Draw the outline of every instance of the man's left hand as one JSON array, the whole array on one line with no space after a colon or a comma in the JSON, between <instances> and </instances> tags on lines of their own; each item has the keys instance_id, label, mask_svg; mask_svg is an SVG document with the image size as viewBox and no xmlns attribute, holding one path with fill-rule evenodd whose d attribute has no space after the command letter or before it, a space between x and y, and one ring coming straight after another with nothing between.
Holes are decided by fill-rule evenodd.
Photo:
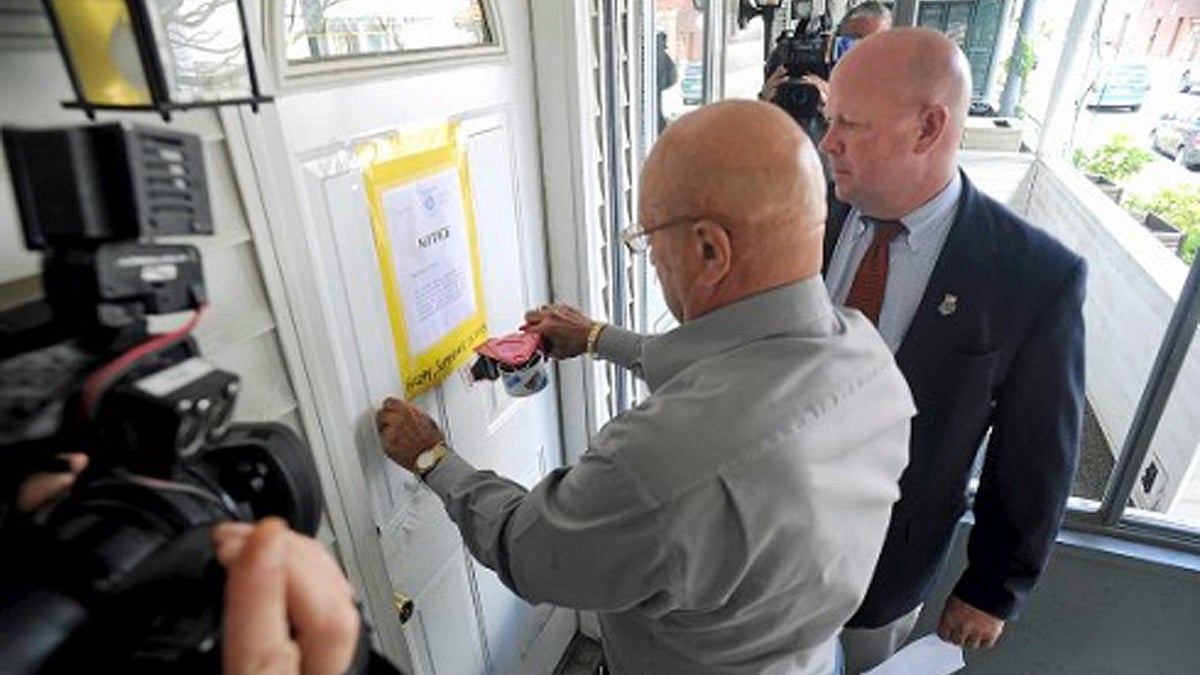
<instances>
[{"instance_id":1,"label":"man's left hand","mask_svg":"<svg viewBox=\"0 0 1200 675\"><path fill-rule=\"evenodd\" d=\"M785 65L779 65L767 78L759 94L759 100L767 102L772 102L778 90L779 86L788 79L788 73Z\"/></svg>"},{"instance_id":2,"label":"man's left hand","mask_svg":"<svg viewBox=\"0 0 1200 675\"><path fill-rule=\"evenodd\" d=\"M947 601L942 613L938 629L938 635L944 641L971 649L992 647L1001 635L1005 625L1004 621L976 608L956 597L950 596Z\"/></svg>"},{"instance_id":3,"label":"man's left hand","mask_svg":"<svg viewBox=\"0 0 1200 675\"><path fill-rule=\"evenodd\" d=\"M422 452L445 440L444 436L434 421L424 411L409 403L390 397L385 400L376 417L377 426L384 449L389 458L410 471L415 471L416 458Z\"/></svg>"}]
</instances>

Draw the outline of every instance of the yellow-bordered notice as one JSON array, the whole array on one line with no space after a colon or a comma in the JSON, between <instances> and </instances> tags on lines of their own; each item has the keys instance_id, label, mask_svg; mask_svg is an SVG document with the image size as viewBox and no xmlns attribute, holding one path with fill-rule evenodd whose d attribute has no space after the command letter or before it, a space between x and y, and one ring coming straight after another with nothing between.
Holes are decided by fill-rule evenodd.
<instances>
[{"instance_id":1,"label":"yellow-bordered notice","mask_svg":"<svg viewBox=\"0 0 1200 675\"><path fill-rule=\"evenodd\" d=\"M458 141L458 125L452 124L400 133L355 148L363 162L375 244L405 397L410 400L435 386L469 358L473 350L487 335L480 257L466 157Z\"/></svg>"}]
</instances>

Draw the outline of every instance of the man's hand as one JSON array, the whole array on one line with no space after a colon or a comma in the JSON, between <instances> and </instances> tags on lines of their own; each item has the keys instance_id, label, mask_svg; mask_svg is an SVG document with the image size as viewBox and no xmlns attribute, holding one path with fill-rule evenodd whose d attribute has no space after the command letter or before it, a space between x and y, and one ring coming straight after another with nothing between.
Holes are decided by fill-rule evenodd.
<instances>
[{"instance_id":1,"label":"man's hand","mask_svg":"<svg viewBox=\"0 0 1200 675\"><path fill-rule=\"evenodd\" d=\"M969 648L990 648L996 643L1004 628L1004 621L974 607L952 595L947 601L942 613L938 629L938 636L947 642Z\"/></svg>"},{"instance_id":2,"label":"man's hand","mask_svg":"<svg viewBox=\"0 0 1200 675\"><path fill-rule=\"evenodd\" d=\"M829 91L829 85L827 81L816 75L812 74L807 74L800 78L801 82L812 86L818 91L820 99L820 108L824 108L827 102Z\"/></svg>"},{"instance_id":3,"label":"man's hand","mask_svg":"<svg viewBox=\"0 0 1200 675\"><path fill-rule=\"evenodd\" d=\"M563 304L551 304L526 312L524 324L520 330L541 335L549 356L559 359L571 358L584 353L587 348L587 338L593 324L592 320L573 307Z\"/></svg>"},{"instance_id":4,"label":"man's hand","mask_svg":"<svg viewBox=\"0 0 1200 675\"><path fill-rule=\"evenodd\" d=\"M244 523L224 523L213 528L212 539L217 558L228 572L224 596L223 635L223 675L343 675L349 668L357 650L362 624L351 586L330 554L315 540L290 531L282 520L271 518L256 526Z\"/></svg>"},{"instance_id":5,"label":"man's hand","mask_svg":"<svg viewBox=\"0 0 1200 675\"><path fill-rule=\"evenodd\" d=\"M18 511L28 513L36 510L47 503L72 486L80 473L86 468L88 461L87 455L80 453L59 454L57 459L62 461L66 470L61 472L41 472L34 474L22 482L17 496L16 505Z\"/></svg>"},{"instance_id":6,"label":"man's hand","mask_svg":"<svg viewBox=\"0 0 1200 675\"><path fill-rule=\"evenodd\" d=\"M377 426L384 449L389 458L406 469L415 472L416 459L419 454L444 440L444 436L434 421L424 411L409 403L390 397L385 400L376 417Z\"/></svg>"},{"instance_id":7,"label":"man's hand","mask_svg":"<svg viewBox=\"0 0 1200 675\"><path fill-rule=\"evenodd\" d=\"M785 66L779 64L776 68L765 81L759 95L760 100L769 102L773 101L779 87L788 77L788 73Z\"/></svg>"}]
</instances>

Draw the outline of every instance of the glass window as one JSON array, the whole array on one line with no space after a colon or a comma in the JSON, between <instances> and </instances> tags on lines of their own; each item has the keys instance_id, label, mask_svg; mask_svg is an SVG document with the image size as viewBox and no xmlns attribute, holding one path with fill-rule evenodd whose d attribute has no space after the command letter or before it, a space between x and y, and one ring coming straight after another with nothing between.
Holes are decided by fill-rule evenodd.
<instances>
[{"instance_id":1,"label":"glass window","mask_svg":"<svg viewBox=\"0 0 1200 675\"><path fill-rule=\"evenodd\" d=\"M659 132L669 122L706 102L705 13L702 3L696 3L692 0L655 0L654 5L654 58L657 122Z\"/></svg>"},{"instance_id":2,"label":"glass window","mask_svg":"<svg viewBox=\"0 0 1200 675\"><path fill-rule=\"evenodd\" d=\"M288 61L294 63L492 45L498 43L482 0L304 0L286 0L283 18L287 37L286 53Z\"/></svg>"},{"instance_id":3,"label":"glass window","mask_svg":"<svg viewBox=\"0 0 1200 675\"><path fill-rule=\"evenodd\" d=\"M1091 182L1054 180L1052 189L1041 181L1029 197L1029 220L1051 232L1087 260L1089 271L1085 317L1087 324L1087 412L1073 496L1098 503L1103 497L1121 453L1200 237L1200 136L1194 113L1199 99L1190 92L1195 39L1189 22L1179 23L1169 15L1186 11L1169 3L1104 3L1096 24L1087 30L1085 39L1072 41L1066 36L1075 3L1041 3L1028 39L1031 48L1018 59L1010 59L1012 38L1004 37L992 103L999 101L1010 62L1019 62L1027 75L1025 84L1015 92L1018 104L1013 112L1026 130L1026 142L1032 144L1054 95L1067 102L1064 156L1051 158L1068 172L1072 166ZM1173 515L1185 502L1200 431L1192 431L1186 410L1189 386L1200 385L1195 358L1190 356L1142 467L1129 501L1140 513L1187 520ZM1055 81L1060 51L1038 46L1071 44L1082 75L1078 90L1066 91ZM1183 26L1175 38L1166 26Z\"/></svg>"},{"instance_id":4,"label":"glass window","mask_svg":"<svg viewBox=\"0 0 1200 675\"><path fill-rule=\"evenodd\" d=\"M731 22L730 29L733 33L727 38L724 54L724 91L727 98L753 99L758 97L764 82L764 23L761 16L756 16L748 21L745 28L739 28L736 22ZM782 21L784 15L780 14L775 20L776 25Z\"/></svg>"},{"instance_id":5,"label":"glass window","mask_svg":"<svg viewBox=\"0 0 1200 675\"><path fill-rule=\"evenodd\" d=\"M1200 401L1200 347L1195 340L1194 330L1192 341L1157 425L1145 460L1140 467L1130 497L1126 515L1130 520L1182 526L1200 534L1200 446Z\"/></svg>"}]
</instances>

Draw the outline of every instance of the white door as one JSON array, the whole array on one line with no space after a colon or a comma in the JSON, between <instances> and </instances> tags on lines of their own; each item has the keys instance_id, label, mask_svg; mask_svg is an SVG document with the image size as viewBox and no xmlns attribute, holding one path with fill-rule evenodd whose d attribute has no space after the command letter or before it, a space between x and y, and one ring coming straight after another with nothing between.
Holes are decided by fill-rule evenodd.
<instances>
[{"instance_id":1,"label":"white door","mask_svg":"<svg viewBox=\"0 0 1200 675\"><path fill-rule=\"evenodd\" d=\"M385 396L399 394L401 378L391 339L361 175L349 150L356 141L401 130L458 120L467 152L482 261L488 329L493 336L517 330L525 308L549 301L533 69L528 7L519 0L492 2L500 14L505 55L463 66L454 62L380 71L345 84L305 85L305 90L279 93L275 110L266 109L258 131L266 139L257 151L261 184L276 185L294 205L302 238L311 268L283 270L284 282L312 288L333 363L312 366L336 370L338 399L321 412L330 427L346 429L341 452L358 454L369 495L340 490L340 500L369 500L391 589L366 588L367 593L394 592L414 599L415 613L401 628L405 665L417 673L463 675L478 673L550 674L577 627L574 611L530 606L516 598L490 572L472 561L438 499L407 473L383 460L373 426L373 410ZM530 485L562 462L556 383L531 398L511 399L495 383L469 384L460 371L416 402L438 419L454 449L472 463ZM273 171L291 174L283 180L261 177Z\"/></svg>"}]
</instances>

